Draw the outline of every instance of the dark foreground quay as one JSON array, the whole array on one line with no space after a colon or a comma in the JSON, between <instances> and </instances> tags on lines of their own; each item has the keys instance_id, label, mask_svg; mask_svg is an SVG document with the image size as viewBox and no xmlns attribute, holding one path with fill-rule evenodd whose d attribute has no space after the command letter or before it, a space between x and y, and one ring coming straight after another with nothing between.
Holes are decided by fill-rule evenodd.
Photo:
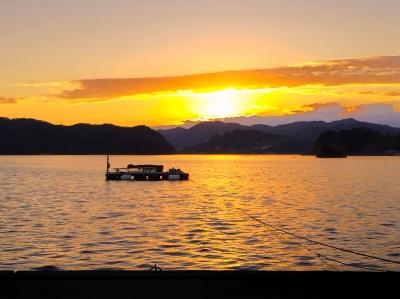
<instances>
[{"instance_id":1,"label":"dark foreground quay","mask_svg":"<svg viewBox=\"0 0 400 299\"><path fill-rule=\"evenodd\" d=\"M24 271L17 272L6 271L0 271L0 298L4 299L13 298L158 298L290 298L363 298L372 297L376 298L397 297L400 278L399 273L389 272L382 273L360 272L270 272L262 271L258 272L248 271L160 271L156 272L146 271Z\"/></svg>"}]
</instances>

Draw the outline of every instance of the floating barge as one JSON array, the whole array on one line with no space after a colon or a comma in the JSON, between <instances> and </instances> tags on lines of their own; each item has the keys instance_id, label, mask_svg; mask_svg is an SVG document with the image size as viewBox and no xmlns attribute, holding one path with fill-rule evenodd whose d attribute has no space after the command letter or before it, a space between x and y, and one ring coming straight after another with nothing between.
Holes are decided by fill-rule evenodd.
<instances>
[{"instance_id":1,"label":"floating barge","mask_svg":"<svg viewBox=\"0 0 400 299\"><path fill-rule=\"evenodd\" d=\"M113 168L113 170L110 170L109 158L107 155L107 170L105 176L107 181L111 180L116 181L121 181L119 180L128 181L164 181L162 180L177 181L188 180L189 174L182 171L181 169L171 168L167 171L164 171L164 165L154 165L150 164L142 165L138 165L128 164L127 167L121 168Z\"/></svg>"}]
</instances>

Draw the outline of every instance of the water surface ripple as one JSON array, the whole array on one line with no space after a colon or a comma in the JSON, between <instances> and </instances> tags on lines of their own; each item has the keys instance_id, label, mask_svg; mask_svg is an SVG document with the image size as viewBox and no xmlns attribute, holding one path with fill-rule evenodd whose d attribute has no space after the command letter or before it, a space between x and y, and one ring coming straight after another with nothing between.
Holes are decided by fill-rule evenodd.
<instances>
[{"instance_id":1,"label":"water surface ripple","mask_svg":"<svg viewBox=\"0 0 400 299\"><path fill-rule=\"evenodd\" d=\"M240 208L262 220L292 232L323 242L387 258L400 260L400 157L353 157L346 159L319 159L299 156L227 155L177 155L173 156L112 156L112 166L123 166L129 163L155 163L179 167L191 174L188 182L108 182L104 180L105 156L0 156L0 269L26 270L47 267L57 267L65 269L149 269L154 263L166 270L202 269L305 270L355 270L349 267L321 259L311 252L315 251L344 262L378 269L399 270L399 266L360 257L309 244L304 248L304 241L269 230L240 212Z\"/></svg>"}]
</instances>

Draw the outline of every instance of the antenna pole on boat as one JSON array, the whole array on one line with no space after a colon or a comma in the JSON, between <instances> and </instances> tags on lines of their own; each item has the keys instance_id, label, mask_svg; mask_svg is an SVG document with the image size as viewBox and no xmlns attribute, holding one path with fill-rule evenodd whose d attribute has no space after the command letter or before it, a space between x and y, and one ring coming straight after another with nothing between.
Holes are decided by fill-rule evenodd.
<instances>
[{"instance_id":1,"label":"antenna pole on boat","mask_svg":"<svg viewBox=\"0 0 400 299\"><path fill-rule=\"evenodd\" d=\"M109 156L107 153L107 169L106 170L108 174L110 166L109 160Z\"/></svg>"}]
</instances>

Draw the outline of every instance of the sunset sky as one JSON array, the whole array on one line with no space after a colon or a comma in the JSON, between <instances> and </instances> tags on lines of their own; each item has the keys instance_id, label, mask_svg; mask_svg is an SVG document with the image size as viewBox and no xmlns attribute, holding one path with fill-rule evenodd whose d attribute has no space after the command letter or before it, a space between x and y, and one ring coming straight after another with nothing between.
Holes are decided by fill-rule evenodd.
<instances>
[{"instance_id":1,"label":"sunset sky","mask_svg":"<svg viewBox=\"0 0 400 299\"><path fill-rule=\"evenodd\" d=\"M60 124L89 123L110 123L127 126L142 124L153 126L189 124L200 120L219 119L247 124L261 123L278 124L301 120L333 120L352 117L362 120L400 126L400 1L396 0L328 0L241 0L196 1L160 0L85 0L79 1L57 0L1 0L0 6L0 116L12 118L29 117Z\"/></svg>"}]
</instances>

